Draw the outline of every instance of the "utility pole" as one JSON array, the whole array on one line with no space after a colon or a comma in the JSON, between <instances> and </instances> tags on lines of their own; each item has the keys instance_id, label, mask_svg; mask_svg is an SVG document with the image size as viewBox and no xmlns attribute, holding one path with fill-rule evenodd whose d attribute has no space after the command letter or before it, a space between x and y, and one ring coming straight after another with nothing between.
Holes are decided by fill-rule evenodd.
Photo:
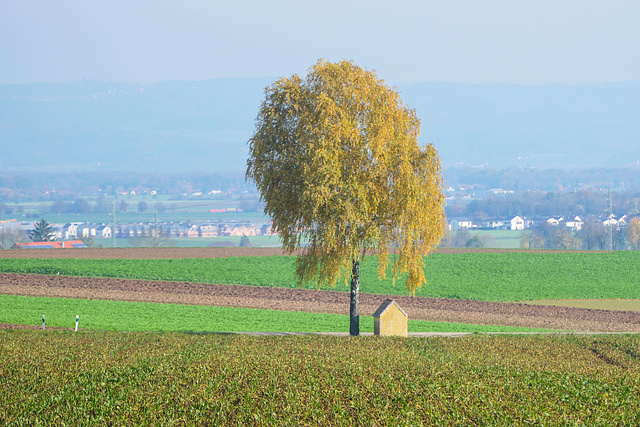
<instances>
[{"instance_id":1,"label":"utility pole","mask_svg":"<svg viewBox=\"0 0 640 427\"><path fill-rule=\"evenodd\" d=\"M155 219L154 228L152 234L152 238L151 243L152 241L153 246L160 246L160 234L158 226L158 212L156 209L155 215Z\"/></svg>"},{"instance_id":2,"label":"utility pole","mask_svg":"<svg viewBox=\"0 0 640 427\"><path fill-rule=\"evenodd\" d=\"M116 204L115 200L112 204L112 211L111 215L112 219L112 247L116 248L117 247L116 234Z\"/></svg>"},{"instance_id":3,"label":"utility pole","mask_svg":"<svg viewBox=\"0 0 640 427\"><path fill-rule=\"evenodd\" d=\"M608 250L613 250L613 208L611 188L608 188L608 197L607 199L608 203L608 207L607 211L609 215L608 216L608 243L607 241Z\"/></svg>"}]
</instances>

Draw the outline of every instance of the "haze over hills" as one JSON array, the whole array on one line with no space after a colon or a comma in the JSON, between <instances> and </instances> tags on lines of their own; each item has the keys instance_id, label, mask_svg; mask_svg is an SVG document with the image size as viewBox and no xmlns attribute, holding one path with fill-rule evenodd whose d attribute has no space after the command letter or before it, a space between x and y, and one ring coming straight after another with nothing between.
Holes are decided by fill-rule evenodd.
<instances>
[{"instance_id":1,"label":"haze over hills","mask_svg":"<svg viewBox=\"0 0 640 427\"><path fill-rule=\"evenodd\" d=\"M149 85L92 81L79 81L63 84L44 83L0 86L0 170L89 171L93 170L174 172L197 171L219 173L244 171L247 154L247 141L254 128L254 121L266 86L275 79L270 78L197 80L197 82L173 81ZM440 153L444 167L479 165L497 169L520 167L550 168L621 167L635 165L640 161L640 82L573 86L565 85L523 86L500 84L417 83L399 86L403 101L416 110L422 122L421 143L434 142Z\"/></svg>"}]
</instances>

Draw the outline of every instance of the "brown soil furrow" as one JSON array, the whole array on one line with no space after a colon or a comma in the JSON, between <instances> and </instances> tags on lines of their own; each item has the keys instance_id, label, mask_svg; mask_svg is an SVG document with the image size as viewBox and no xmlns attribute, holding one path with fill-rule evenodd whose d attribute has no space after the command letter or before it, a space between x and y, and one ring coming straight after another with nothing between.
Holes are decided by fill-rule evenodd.
<instances>
[{"instance_id":1,"label":"brown soil furrow","mask_svg":"<svg viewBox=\"0 0 640 427\"><path fill-rule=\"evenodd\" d=\"M349 294L345 292L221 285L177 282L168 282L78 277L10 274L0 274L0 294L76 298L203 305L348 314ZM640 313L631 312L530 305L515 303L498 303L417 297L360 294L361 315L370 316L387 297L393 298L407 313L410 319L545 328L578 331L619 331L640 332Z\"/></svg>"}]
</instances>

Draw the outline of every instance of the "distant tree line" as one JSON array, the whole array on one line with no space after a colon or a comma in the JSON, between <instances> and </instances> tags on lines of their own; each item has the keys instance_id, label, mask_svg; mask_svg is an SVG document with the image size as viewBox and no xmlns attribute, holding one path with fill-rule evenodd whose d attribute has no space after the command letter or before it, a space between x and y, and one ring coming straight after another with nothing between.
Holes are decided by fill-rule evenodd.
<instances>
[{"instance_id":1,"label":"distant tree line","mask_svg":"<svg viewBox=\"0 0 640 427\"><path fill-rule=\"evenodd\" d=\"M497 188L519 192L530 191L557 192L572 192L576 190L585 189L611 188L617 190L624 190L634 187L640 187L640 167L617 168L552 169L521 168L503 169L496 169L473 167L462 167L448 168L444 170L445 181L447 185L471 187L476 190L484 190Z\"/></svg>"},{"instance_id":2,"label":"distant tree line","mask_svg":"<svg viewBox=\"0 0 640 427\"><path fill-rule=\"evenodd\" d=\"M640 218L634 217L625 227L607 226L599 221L589 220L585 221L580 230L574 232L562 226L555 226L544 222L532 230L521 235L520 246L527 249L550 249L573 250L640 250Z\"/></svg>"},{"instance_id":3,"label":"distant tree line","mask_svg":"<svg viewBox=\"0 0 640 427\"><path fill-rule=\"evenodd\" d=\"M213 174L199 174L190 172L179 174L157 173L83 172L74 173L66 172L51 173L47 172L0 172L0 202L28 202L55 201L60 198L68 202L80 197L95 197L99 195L114 196L133 191L139 194L152 190L161 195L173 195L190 194L197 190L206 194L214 190L225 191L233 190L240 194L246 191L255 192L254 186L246 182L243 174L231 174L224 176Z\"/></svg>"},{"instance_id":4,"label":"distant tree line","mask_svg":"<svg viewBox=\"0 0 640 427\"><path fill-rule=\"evenodd\" d=\"M0 227L0 249L10 249L14 248L16 244L25 239L26 236L22 233L19 229L10 227Z\"/></svg>"},{"instance_id":5,"label":"distant tree line","mask_svg":"<svg viewBox=\"0 0 640 427\"><path fill-rule=\"evenodd\" d=\"M160 201L150 204L143 200L139 201L135 205L124 199L117 200L112 197L106 197L102 195L95 198L91 201L81 197L72 202L66 201L62 199L57 199L51 204L48 210L52 214L75 213L81 214L94 213L111 213L115 207L116 213L125 213L134 208L139 212L145 212L150 209L154 211L162 212L178 208L176 203L166 204Z\"/></svg>"},{"instance_id":6,"label":"distant tree line","mask_svg":"<svg viewBox=\"0 0 640 427\"><path fill-rule=\"evenodd\" d=\"M545 222L530 230L523 232L520 237L520 247L526 249L588 250L640 250L640 217L635 217L624 227L613 226L609 227L600 222L591 219L584 222L581 229L577 231L573 231L561 225L555 226ZM489 234L479 234L471 232L467 229L460 229L454 232L446 231L439 247L468 248L492 248L499 247L495 238Z\"/></svg>"},{"instance_id":7,"label":"distant tree line","mask_svg":"<svg viewBox=\"0 0 640 427\"><path fill-rule=\"evenodd\" d=\"M481 199L448 201L446 209L448 218L461 217L477 219L502 218L509 219L518 216L531 218L544 217L548 218L562 216L566 218L580 216L583 220L589 217L598 217L604 214L608 207L607 200L608 194L607 190L591 191L584 190L571 192L538 192L532 191L495 195ZM619 216L630 214L640 213L640 187L635 187L627 190L612 193L614 212Z\"/></svg>"},{"instance_id":8,"label":"distant tree line","mask_svg":"<svg viewBox=\"0 0 640 427\"><path fill-rule=\"evenodd\" d=\"M115 196L125 191L135 191L139 194L146 190L152 189L163 195L189 194L197 189L205 194L213 190L236 190L238 194L249 193L257 194L253 184L246 181L243 174L208 174L188 172L183 173L101 172L0 172L0 202L28 202L51 201L62 198L66 201L72 201L79 197L96 196L100 194ZM574 170L519 168L502 170L483 168L447 168L442 172L446 185L454 187L464 186L475 191L484 191L495 188L518 192L534 192L572 193L577 189L602 189L611 188L618 192L640 187L640 168L588 169Z\"/></svg>"}]
</instances>

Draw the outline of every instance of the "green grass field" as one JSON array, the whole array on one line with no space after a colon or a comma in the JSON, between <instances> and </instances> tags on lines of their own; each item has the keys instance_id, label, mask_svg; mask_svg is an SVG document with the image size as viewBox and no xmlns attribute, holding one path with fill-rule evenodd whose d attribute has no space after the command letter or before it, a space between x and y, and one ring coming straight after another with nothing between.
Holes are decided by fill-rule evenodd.
<instances>
[{"instance_id":1,"label":"green grass field","mask_svg":"<svg viewBox=\"0 0 640 427\"><path fill-rule=\"evenodd\" d=\"M217 236L219 237L187 238L171 238L176 247L196 247L223 246L230 242L235 247L240 247L241 236ZM250 236L248 237L250 245L254 247L281 247L281 239L277 236ZM120 240L120 243L125 242L126 244L126 240Z\"/></svg>"},{"instance_id":2,"label":"green grass field","mask_svg":"<svg viewBox=\"0 0 640 427\"><path fill-rule=\"evenodd\" d=\"M551 299L640 299L640 277L637 273L637 267L640 263L640 252L632 251L583 253L558 252L530 253L525 252L433 254L425 258L425 274L429 283L415 294L420 296L491 301L521 301ZM131 259L127 260L33 259L0 259L0 272L108 277L264 286L297 287L294 275L295 257L274 256L198 259L146 260ZM377 263L375 257L368 257L361 269L361 292L397 295L409 294L402 281L393 285L390 276L382 280L377 279ZM346 291L346 284L342 282L337 285L336 290Z\"/></svg>"},{"instance_id":3,"label":"green grass field","mask_svg":"<svg viewBox=\"0 0 640 427\"><path fill-rule=\"evenodd\" d=\"M328 313L315 313L207 306L73 299L0 295L0 323L31 325L40 325L44 313L46 324L50 327L74 328L75 316L80 315L80 328L86 329L130 331L182 331L215 332L343 332L348 330L349 320L348 316ZM409 332L527 332L544 331L544 329L520 328L513 327L409 320ZM373 332L374 323L373 318L361 316L361 332Z\"/></svg>"},{"instance_id":4,"label":"green grass field","mask_svg":"<svg viewBox=\"0 0 640 427\"><path fill-rule=\"evenodd\" d=\"M500 230L473 230L469 232L470 236L478 235L482 237L485 237L489 247L508 249L513 249L520 248L520 238L524 231Z\"/></svg>"},{"instance_id":5,"label":"green grass field","mask_svg":"<svg viewBox=\"0 0 640 427\"><path fill-rule=\"evenodd\" d=\"M269 217L262 212L236 212L210 213L208 209L225 208L239 208L241 200L206 199L200 200L175 200L167 196L159 196L155 198L150 196L137 196L133 198L126 197L117 199L117 202L124 199L129 205L127 212L117 211L116 216L119 223L154 222L156 215L155 203L162 203L165 209L157 213L159 221L248 221L264 223L269 223ZM8 217L23 221L36 221L41 217L52 223L82 222L105 223L110 223L112 219L109 212L98 213L94 212L82 213L59 213L49 212L51 203L17 203L12 205L15 211ZM141 201L145 201L149 208L143 212L137 212L137 204ZM27 214L37 215L37 218L27 218Z\"/></svg>"},{"instance_id":6,"label":"green grass field","mask_svg":"<svg viewBox=\"0 0 640 427\"><path fill-rule=\"evenodd\" d=\"M157 333L0 331L0 424L12 426L37 425L453 425L640 425L640 335L584 337L574 336L476 336L461 338L394 339L390 338L351 338L308 336L262 337L201 334Z\"/></svg>"}]
</instances>

